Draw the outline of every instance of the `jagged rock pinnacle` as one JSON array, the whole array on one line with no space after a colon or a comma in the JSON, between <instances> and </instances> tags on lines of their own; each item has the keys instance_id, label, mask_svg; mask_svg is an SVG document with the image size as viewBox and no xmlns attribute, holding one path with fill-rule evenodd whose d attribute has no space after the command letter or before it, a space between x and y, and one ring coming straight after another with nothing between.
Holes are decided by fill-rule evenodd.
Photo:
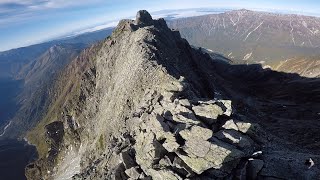
<instances>
[{"instance_id":1,"label":"jagged rock pinnacle","mask_svg":"<svg viewBox=\"0 0 320 180\"><path fill-rule=\"evenodd\" d=\"M153 20L151 16L148 11L144 10L140 10L139 12L138 10L136 17L136 21L137 25L143 24L144 25L149 25L153 24Z\"/></svg>"}]
</instances>

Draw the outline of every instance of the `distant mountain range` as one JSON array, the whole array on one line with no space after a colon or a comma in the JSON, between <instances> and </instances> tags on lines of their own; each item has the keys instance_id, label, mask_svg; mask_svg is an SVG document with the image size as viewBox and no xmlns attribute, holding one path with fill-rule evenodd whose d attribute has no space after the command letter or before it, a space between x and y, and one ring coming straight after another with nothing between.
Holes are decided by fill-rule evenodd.
<instances>
[{"instance_id":1,"label":"distant mountain range","mask_svg":"<svg viewBox=\"0 0 320 180\"><path fill-rule=\"evenodd\" d=\"M320 58L320 18L300 15L292 15L263 12L258 12L246 10L238 10L223 13L170 20L168 23L171 28L178 29L181 33L192 45L205 48L210 51L218 52L238 63L259 63L266 67L270 67L273 69L288 72L294 72L309 77L316 77L320 75L319 63L317 62Z\"/></svg>"}]
</instances>

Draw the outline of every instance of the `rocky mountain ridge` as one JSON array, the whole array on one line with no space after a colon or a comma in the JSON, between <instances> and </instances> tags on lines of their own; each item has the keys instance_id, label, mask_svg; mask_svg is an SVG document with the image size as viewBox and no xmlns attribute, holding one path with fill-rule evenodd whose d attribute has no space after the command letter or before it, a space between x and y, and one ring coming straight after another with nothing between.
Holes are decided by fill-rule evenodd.
<instances>
[{"instance_id":1,"label":"rocky mountain ridge","mask_svg":"<svg viewBox=\"0 0 320 180\"><path fill-rule=\"evenodd\" d=\"M310 123L317 123L319 118L317 113L320 88L319 79L306 79L296 75L279 73L264 69L260 66L234 66L213 59L207 54L192 48L186 40L182 39L179 32L168 28L164 19L153 20L147 11L139 11L135 20L122 20L114 31L112 36L82 52L80 56L73 60L63 73L57 82L54 100L50 106L47 115L28 136L28 140L37 145L42 155L40 159L26 168L26 174L29 179L231 179L262 179L266 178L285 179L316 179L320 172L319 162L320 156L311 149L317 149L319 145L307 138L304 143L310 145L310 149L305 148L294 139L285 139L292 136L291 131L280 136L267 119L298 117L304 113L303 118L310 118ZM289 106L287 113L277 112L270 114L278 106ZM307 108L293 114L291 113L308 101ZM299 85L300 88L290 92L291 88ZM315 128L309 130L315 134ZM298 133L297 138L302 137ZM285 127L280 125L280 129Z\"/></svg>"}]
</instances>

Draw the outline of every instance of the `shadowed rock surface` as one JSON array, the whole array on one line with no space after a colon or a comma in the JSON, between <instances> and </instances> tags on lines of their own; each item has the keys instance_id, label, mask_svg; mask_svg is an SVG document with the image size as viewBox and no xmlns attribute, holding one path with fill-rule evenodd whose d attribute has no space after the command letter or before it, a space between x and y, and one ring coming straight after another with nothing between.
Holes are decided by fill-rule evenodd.
<instances>
[{"instance_id":1,"label":"shadowed rock surface","mask_svg":"<svg viewBox=\"0 0 320 180\"><path fill-rule=\"evenodd\" d=\"M264 69L257 65L236 66L212 59L209 55L192 48L185 39L181 38L179 32L170 30L163 19L153 20L147 11L139 11L136 20L122 20L114 31L111 37L87 49L68 66L56 83L55 100L50 106L48 114L29 135L29 139L37 145L41 158L26 168L26 175L30 179L189 179L317 179L320 172L317 138L320 133L315 131L319 120L319 80L303 78L298 75L279 73ZM52 146L58 144L54 154L50 153ZM289 129L286 122L293 122L293 118L297 119ZM310 131L313 136L306 138L305 131ZM299 130L292 133L292 127ZM285 110L278 109L285 106ZM311 168L310 157L313 163Z\"/></svg>"}]
</instances>

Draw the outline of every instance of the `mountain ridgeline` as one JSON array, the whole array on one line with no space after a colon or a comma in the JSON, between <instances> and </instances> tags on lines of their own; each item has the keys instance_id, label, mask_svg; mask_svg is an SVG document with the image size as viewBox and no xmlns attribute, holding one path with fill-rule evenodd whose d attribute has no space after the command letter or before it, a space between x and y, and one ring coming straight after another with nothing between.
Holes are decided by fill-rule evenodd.
<instances>
[{"instance_id":1,"label":"mountain ridgeline","mask_svg":"<svg viewBox=\"0 0 320 180\"><path fill-rule=\"evenodd\" d=\"M230 60L219 55L211 56L201 50L192 48L187 41L181 37L178 31L169 29L164 19L153 20L149 13L143 10L138 12L135 20L121 20L110 37L82 51L79 56L73 59L54 82L46 114L33 130L28 132L27 139L36 145L41 158L26 167L27 179L178 179L262 179L266 178L287 179L318 179L320 171L319 160L320 133L318 129L320 122L320 80L315 78L307 78L294 74L288 74L265 69L258 65L231 65L225 62Z\"/></svg>"},{"instance_id":2,"label":"mountain ridgeline","mask_svg":"<svg viewBox=\"0 0 320 180\"><path fill-rule=\"evenodd\" d=\"M236 63L244 64L249 63L257 63L262 64L265 68L269 68L280 71L292 73L298 73L303 76L308 77L320 77L320 71L319 57L320 53L320 18L300 15L286 14L280 14L265 12L259 12L247 10L236 10L230 12L171 20L168 23L169 27L177 29L181 32L182 36L188 40L192 45L205 48L212 52L217 52L222 54Z\"/></svg>"}]
</instances>

